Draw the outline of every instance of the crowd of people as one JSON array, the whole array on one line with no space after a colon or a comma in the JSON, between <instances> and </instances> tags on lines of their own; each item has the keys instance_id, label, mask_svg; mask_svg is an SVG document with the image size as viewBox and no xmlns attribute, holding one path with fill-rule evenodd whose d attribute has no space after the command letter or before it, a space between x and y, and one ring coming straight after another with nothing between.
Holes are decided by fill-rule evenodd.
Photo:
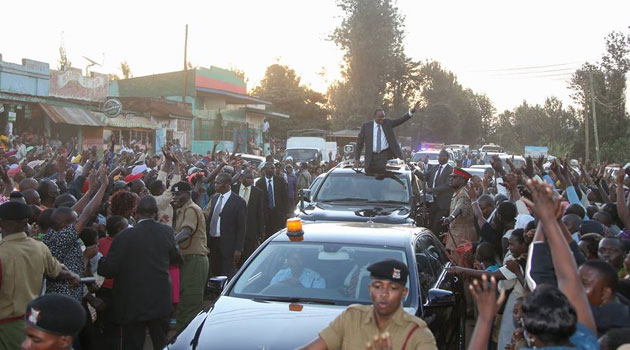
<instances>
[{"instance_id":1,"label":"crowd of people","mask_svg":"<svg viewBox=\"0 0 630 350\"><path fill-rule=\"evenodd\" d=\"M430 215L432 231L441 236L454 264L448 271L462 277L469 288L469 315L476 314L476 325L469 349L616 349L622 344L630 343L630 235L628 178L623 168L614 173L603 164L599 166L557 159L548 162L543 158L536 159L528 158L522 167L517 169L508 158L506 167L498 156L494 156L483 178L476 178L461 168L448 165L448 152L441 152L438 165L428 169L421 163L415 173L427 182L427 191L435 196Z\"/></svg>"},{"instance_id":2,"label":"crowd of people","mask_svg":"<svg viewBox=\"0 0 630 350\"><path fill-rule=\"evenodd\" d=\"M148 330L155 349L166 345L168 329L181 330L201 310L209 276L232 276L263 240L284 227L287 218L292 216L301 190L307 188L316 177L335 166L338 160L325 165L295 164L292 159L277 160L270 156L257 168L234 153L212 151L202 157L169 142L157 155L135 147L117 148L113 141L104 152L92 147L79 152L76 142L50 145L17 138L0 148L0 230L0 349L16 349L23 343L35 342L27 327L38 326L39 294L51 295L61 302L77 302L86 321L71 334L49 333L56 341L78 349L142 349ZM469 349L514 349L543 348L614 349L630 340L630 202L628 178L623 168L613 174L604 165L572 164L567 160L528 159L521 169L507 161L507 167L495 156L483 178L474 177L461 168L448 165L448 152L441 152L438 166L429 167L421 161L414 173L426 183L426 192L434 196L429 223L435 235L442 238L454 264L448 272L462 276L468 288L468 311L477 321ZM324 348L333 337L334 322L312 348ZM384 276L385 280L401 283L400 277ZM380 151L380 140L373 147Z\"/></svg>"},{"instance_id":3,"label":"crowd of people","mask_svg":"<svg viewBox=\"0 0 630 350\"><path fill-rule=\"evenodd\" d=\"M26 137L12 140L0 148L0 227L2 231L0 246L0 349L17 349L24 338L26 307L40 294L65 296L79 303L84 311L86 322L70 344L76 349L141 349L148 330L155 349L166 345L168 329L180 330L201 310L208 278L219 275L231 277L263 240L283 227L295 208L299 190L309 187L313 179L328 169L304 163L298 166L290 159L280 162L270 156L258 167L241 159L239 155L214 150L203 156L194 154L171 142L156 155L138 147L118 147L112 142L104 153L93 147L79 152L75 138L67 143L43 144Z\"/></svg>"}]
</instances>

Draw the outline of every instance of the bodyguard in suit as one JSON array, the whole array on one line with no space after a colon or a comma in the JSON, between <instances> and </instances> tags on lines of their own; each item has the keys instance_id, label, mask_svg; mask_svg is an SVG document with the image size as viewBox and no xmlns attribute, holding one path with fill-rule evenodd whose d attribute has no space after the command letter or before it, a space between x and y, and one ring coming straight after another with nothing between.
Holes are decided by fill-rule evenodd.
<instances>
[{"instance_id":1,"label":"bodyguard in suit","mask_svg":"<svg viewBox=\"0 0 630 350\"><path fill-rule=\"evenodd\" d=\"M148 328L154 349L163 349L167 343L167 334L169 327L169 317L172 311L172 298L171 283L168 270L170 265L182 262L175 242L173 229L156 221L158 213L158 207L155 198L145 194L138 202L136 213L137 224L118 233L106 257L100 259L98 265L98 275L115 279L113 290L115 304L106 306L112 307L115 321L122 325L121 349L143 349L146 331Z\"/></svg>"},{"instance_id":2,"label":"bodyguard in suit","mask_svg":"<svg viewBox=\"0 0 630 350\"><path fill-rule=\"evenodd\" d=\"M427 186L426 191L434 196L434 201L430 209L430 224L432 232L437 235L443 230L441 218L449 215L450 204L454 191L448 184L449 175L453 172L453 168L448 164L449 154L446 150L441 150L438 157L438 164L429 169L427 172L416 172L416 175L426 182Z\"/></svg>"},{"instance_id":3,"label":"bodyguard in suit","mask_svg":"<svg viewBox=\"0 0 630 350\"><path fill-rule=\"evenodd\" d=\"M240 178L241 183L233 186L233 192L237 194L244 199L247 205L247 217L245 243L239 266L247 259L264 239L264 216L265 194L263 190L253 185L254 179L252 170L246 170Z\"/></svg>"},{"instance_id":4,"label":"bodyguard in suit","mask_svg":"<svg viewBox=\"0 0 630 350\"><path fill-rule=\"evenodd\" d=\"M364 167L367 172L385 172L387 160L396 158L403 159L402 151L394 133L393 128L398 126L410 119L419 107L419 101L409 111L409 112L397 119L386 119L384 111L380 108L375 110L374 115L374 120L366 122L362 125L357 139L357 143L355 151L355 159L354 166L358 169L361 152L365 145L365 156Z\"/></svg>"},{"instance_id":5,"label":"bodyguard in suit","mask_svg":"<svg viewBox=\"0 0 630 350\"><path fill-rule=\"evenodd\" d=\"M266 162L263 168L264 175L256 182L256 186L265 192L265 209L264 213L266 218L265 225L265 238L267 238L281 229L285 227L287 218L289 205L288 192L288 185L282 176L278 176L274 175L274 166L272 162Z\"/></svg>"},{"instance_id":6,"label":"bodyguard in suit","mask_svg":"<svg viewBox=\"0 0 630 350\"><path fill-rule=\"evenodd\" d=\"M216 193L206 207L204 211L204 215L208 223L207 230L211 261L210 264L213 276L222 275L231 278L236 271L236 266L240 261L244 246L246 231L247 209L245 200L231 190L232 177L226 173L222 173L216 176L214 184Z\"/></svg>"}]
</instances>

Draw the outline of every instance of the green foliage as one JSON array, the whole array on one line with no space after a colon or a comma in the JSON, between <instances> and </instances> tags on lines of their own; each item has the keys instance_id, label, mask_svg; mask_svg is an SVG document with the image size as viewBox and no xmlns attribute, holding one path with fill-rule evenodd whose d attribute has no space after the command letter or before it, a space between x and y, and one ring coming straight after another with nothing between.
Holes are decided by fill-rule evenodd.
<instances>
[{"instance_id":1,"label":"green foliage","mask_svg":"<svg viewBox=\"0 0 630 350\"><path fill-rule=\"evenodd\" d=\"M578 112L581 122L580 134L584 136L585 120L589 121L589 155L594 156L595 146L592 114L596 112L598 135L600 146L601 160L607 159L615 161L624 157L622 150L614 152L613 145L619 145L618 139L630 136L628 129L629 116L626 110L626 100L625 96L626 86L625 76L630 70L630 36L619 32L611 32L605 39L606 51L598 63L586 63L574 73L569 83L569 87L575 92L571 96L579 107ZM579 143L580 148L575 150L580 155L585 155L584 140ZM593 101L595 106L593 112Z\"/></svg>"},{"instance_id":2,"label":"green foliage","mask_svg":"<svg viewBox=\"0 0 630 350\"><path fill-rule=\"evenodd\" d=\"M339 128L355 126L361 121L371 118L374 109L382 107L391 113L398 114L407 109L417 89L417 76L419 64L406 56L404 52L404 17L400 15L392 0L338 0L337 4L344 14L342 22L329 38L344 51L344 65L342 69L343 80L332 85L328 91L335 123Z\"/></svg>"},{"instance_id":3,"label":"green foliage","mask_svg":"<svg viewBox=\"0 0 630 350\"><path fill-rule=\"evenodd\" d=\"M270 121L271 127L270 131L273 137L286 138L288 130L317 128L315 129L329 129L329 113L325 107L327 100L324 95L313 90L306 86L300 84L300 78L291 67L278 64L273 64L267 68L265 76L258 86L252 90L252 94L273 104L269 110L290 115L289 120L275 119Z\"/></svg>"},{"instance_id":4,"label":"green foliage","mask_svg":"<svg viewBox=\"0 0 630 350\"><path fill-rule=\"evenodd\" d=\"M567 153L572 153L573 146L579 136L579 123L574 108L565 108L560 100L554 97L546 98L544 105L530 105L525 101L512 111L505 111L498 115L493 133L490 137L491 141L499 143L504 147L517 154L522 154L524 146L547 146L551 155L563 155Z\"/></svg>"},{"instance_id":5,"label":"green foliage","mask_svg":"<svg viewBox=\"0 0 630 350\"><path fill-rule=\"evenodd\" d=\"M122 61L120 64L120 69L125 80L133 77L133 75L131 71L131 69L127 61Z\"/></svg>"},{"instance_id":6,"label":"green foliage","mask_svg":"<svg viewBox=\"0 0 630 350\"><path fill-rule=\"evenodd\" d=\"M419 70L419 77L418 81L419 95L423 105L418 118L413 119L413 129L417 130L415 135L416 143L423 142L433 142L479 144L482 140L484 128L483 121L490 122L495 110L487 96L476 94L471 89L465 89L458 83L455 75L451 72L443 69L439 63L434 61L430 61L422 64Z\"/></svg>"}]
</instances>

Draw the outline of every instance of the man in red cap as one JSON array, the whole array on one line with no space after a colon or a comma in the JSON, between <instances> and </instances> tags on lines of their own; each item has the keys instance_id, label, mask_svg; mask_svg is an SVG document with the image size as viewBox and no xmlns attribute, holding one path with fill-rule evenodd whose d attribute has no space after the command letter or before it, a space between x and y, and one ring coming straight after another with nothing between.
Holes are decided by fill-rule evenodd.
<instances>
[{"instance_id":1,"label":"man in red cap","mask_svg":"<svg viewBox=\"0 0 630 350\"><path fill-rule=\"evenodd\" d=\"M449 177L449 186L455 191L452 198L450 206L450 216L443 218L443 222L449 225L449 229L446 239L446 249L454 253L459 246L466 242L478 241L477 232L474 227L474 215L471 200L465 188L466 185L471 177L471 174L460 168L455 168L453 172ZM461 267L462 261L457 254L453 254L453 257Z\"/></svg>"}]
</instances>

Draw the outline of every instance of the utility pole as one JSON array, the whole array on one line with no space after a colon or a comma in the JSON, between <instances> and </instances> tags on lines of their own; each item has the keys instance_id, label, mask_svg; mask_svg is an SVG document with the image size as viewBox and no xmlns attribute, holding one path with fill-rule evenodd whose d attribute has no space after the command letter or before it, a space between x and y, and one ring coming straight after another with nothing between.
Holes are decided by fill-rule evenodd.
<instances>
[{"instance_id":1,"label":"utility pole","mask_svg":"<svg viewBox=\"0 0 630 350\"><path fill-rule=\"evenodd\" d=\"M182 99L182 103L185 103L185 99L187 94L187 85L188 81L187 64L187 49L188 29L188 24L186 24L185 29L185 36L184 57L184 83Z\"/></svg>"},{"instance_id":2,"label":"utility pole","mask_svg":"<svg viewBox=\"0 0 630 350\"><path fill-rule=\"evenodd\" d=\"M596 156L596 164L600 164L599 142L598 137L597 121L596 112L596 97L594 91L592 73L589 75L590 81L590 90L592 109L593 117L593 122L594 126L593 127L595 144Z\"/></svg>"},{"instance_id":3,"label":"utility pole","mask_svg":"<svg viewBox=\"0 0 630 350\"><path fill-rule=\"evenodd\" d=\"M587 164L589 160L589 116L587 107L588 105L586 99L584 109L585 112L584 117L585 140L585 155L584 160L585 158L585 164Z\"/></svg>"}]
</instances>

